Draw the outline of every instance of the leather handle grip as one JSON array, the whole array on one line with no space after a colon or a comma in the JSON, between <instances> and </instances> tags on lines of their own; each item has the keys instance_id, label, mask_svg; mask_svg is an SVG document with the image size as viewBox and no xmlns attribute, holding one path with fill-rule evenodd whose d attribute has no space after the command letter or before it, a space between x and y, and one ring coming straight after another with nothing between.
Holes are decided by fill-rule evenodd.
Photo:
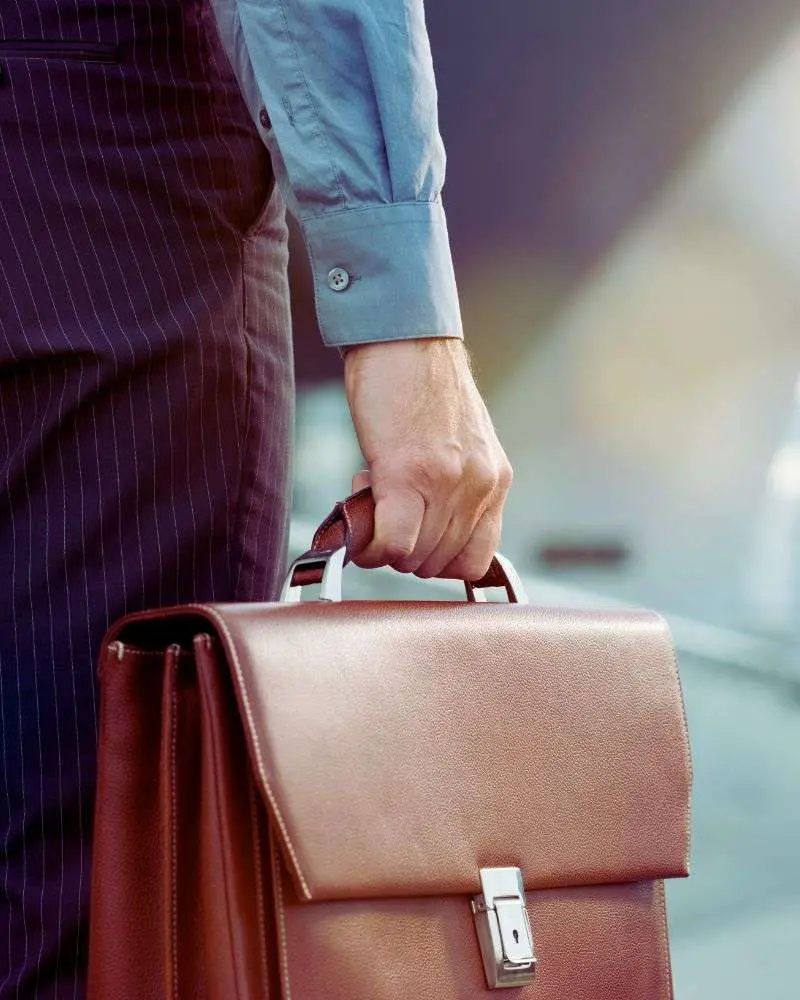
<instances>
[{"instance_id":1,"label":"leather handle grip","mask_svg":"<svg viewBox=\"0 0 800 1000\"><path fill-rule=\"evenodd\" d=\"M369 544L373 537L375 505L371 489L367 487L338 503L316 531L311 546L305 556L344 547L347 553L346 562L352 560ZM509 588L510 584L505 571L498 560L494 558L486 575L479 580L470 582L473 588L480 589L490 587ZM294 584L300 586L317 584L321 582L322 570L315 568L299 568L294 575Z\"/></svg>"}]
</instances>

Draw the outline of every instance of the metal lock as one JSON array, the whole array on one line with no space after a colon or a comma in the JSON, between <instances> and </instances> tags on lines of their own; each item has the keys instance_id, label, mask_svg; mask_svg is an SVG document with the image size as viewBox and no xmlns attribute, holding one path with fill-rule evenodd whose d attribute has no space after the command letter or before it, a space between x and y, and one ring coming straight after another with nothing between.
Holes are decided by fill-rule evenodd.
<instances>
[{"instance_id":1,"label":"metal lock","mask_svg":"<svg viewBox=\"0 0 800 1000\"><path fill-rule=\"evenodd\" d=\"M471 905L475 921L487 982L489 989L513 988L532 984L535 978L537 961L534 951L533 937L526 908L523 878L519 868L481 868L480 875L483 894L473 898Z\"/></svg>"}]
</instances>

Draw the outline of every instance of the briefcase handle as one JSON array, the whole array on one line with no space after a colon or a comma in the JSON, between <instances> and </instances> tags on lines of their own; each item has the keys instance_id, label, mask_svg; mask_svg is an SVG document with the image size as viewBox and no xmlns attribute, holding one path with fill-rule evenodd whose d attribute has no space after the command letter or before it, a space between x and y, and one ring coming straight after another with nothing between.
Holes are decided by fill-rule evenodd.
<instances>
[{"instance_id":1,"label":"briefcase handle","mask_svg":"<svg viewBox=\"0 0 800 1000\"><path fill-rule=\"evenodd\" d=\"M375 505L371 489L367 487L340 501L316 531L310 549L294 561L288 572L280 600L287 602L299 602L302 587L317 584L321 585L320 599L338 601L342 599L341 578L344 565L366 547L373 537ZM486 597L483 591L488 588L504 588L511 603L527 603L524 587L520 578L510 561L499 553L493 559L487 573L478 581L465 581L467 601L485 603Z\"/></svg>"}]
</instances>

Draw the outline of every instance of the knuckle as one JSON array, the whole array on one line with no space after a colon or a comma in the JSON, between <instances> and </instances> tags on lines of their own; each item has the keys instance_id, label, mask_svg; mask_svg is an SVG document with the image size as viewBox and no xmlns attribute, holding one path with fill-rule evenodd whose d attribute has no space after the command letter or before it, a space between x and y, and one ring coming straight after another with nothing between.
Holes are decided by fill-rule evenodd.
<instances>
[{"instance_id":1,"label":"knuckle","mask_svg":"<svg viewBox=\"0 0 800 1000\"><path fill-rule=\"evenodd\" d=\"M493 552L487 552L479 558L477 556L471 560L467 568L471 577L476 580L479 580L489 572L489 568L492 564Z\"/></svg>"},{"instance_id":2,"label":"knuckle","mask_svg":"<svg viewBox=\"0 0 800 1000\"><path fill-rule=\"evenodd\" d=\"M415 573L419 566L419 560L410 556L406 556L398 559L390 563L390 564L395 571L405 574Z\"/></svg>"},{"instance_id":3,"label":"knuckle","mask_svg":"<svg viewBox=\"0 0 800 1000\"><path fill-rule=\"evenodd\" d=\"M514 470L509 460L504 456L500 466L499 477L499 485L506 491L511 488L514 478Z\"/></svg>"},{"instance_id":4,"label":"knuckle","mask_svg":"<svg viewBox=\"0 0 800 1000\"><path fill-rule=\"evenodd\" d=\"M462 454L456 449L449 450L432 448L397 461L394 468L394 478L399 482L405 482L429 498L439 490L455 488L469 472L468 464Z\"/></svg>"},{"instance_id":5,"label":"knuckle","mask_svg":"<svg viewBox=\"0 0 800 1000\"><path fill-rule=\"evenodd\" d=\"M412 455L398 456L392 464L392 480L404 489L409 489L420 493L426 497L430 496L438 479L438 467L434 456L429 453L419 452Z\"/></svg>"},{"instance_id":6,"label":"knuckle","mask_svg":"<svg viewBox=\"0 0 800 1000\"><path fill-rule=\"evenodd\" d=\"M484 458L475 461L472 466L470 478L473 486L483 494L488 494L492 492L498 484L499 480L498 472L494 464Z\"/></svg>"},{"instance_id":7,"label":"knuckle","mask_svg":"<svg viewBox=\"0 0 800 1000\"><path fill-rule=\"evenodd\" d=\"M435 466L432 477L438 485L448 487L454 487L462 480L464 473L464 464L460 457L454 456L439 457L435 462Z\"/></svg>"},{"instance_id":8,"label":"knuckle","mask_svg":"<svg viewBox=\"0 0 800 1000\"><path fill-rule=\"evenodd\" d=\"M493 555L493 553L487 553L483 552L474 554L464 555L460 568L463 572L465 579L478 580L485 576L489 569Z\"/></svg>"},{"instance_id":9,"label":"knuckle","mask_svg":"<svg viewBox=\"0 0 800 1000\"><path fill-rule=\"evenodd\" d=\"M413 543L399 539L387 541L384 547L384 557L389 565L393 566L399 562L408 558L413 553Z\"/></svg>"}]
</instances>

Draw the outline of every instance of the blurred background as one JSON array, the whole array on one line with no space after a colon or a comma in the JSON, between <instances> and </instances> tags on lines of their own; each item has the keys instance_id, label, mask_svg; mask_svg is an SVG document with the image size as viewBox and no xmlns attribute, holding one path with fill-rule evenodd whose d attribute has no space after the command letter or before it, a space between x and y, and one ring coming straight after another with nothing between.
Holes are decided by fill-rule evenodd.
<instances>
[{"instance_id":1,"label":"blurred background","mask_svg":"<svg viewBox=\"0 0 800 1000\"><path fill-rule=\"evenodd\" d=\"M626 0L485 4L464 0L429 0L428 20L438 77L442 129L449 155L446 201L467 337L490 409L517 474L502 543L538 603L653 606L668 617L679 649L695 763L693 878L669 888L676 1000L798 1000L795 954L800 946L800 11L787 0ZM292 267L299 389L293 547L304 548L316 523L349 488L350 474L361 464L341 391L339 354L321 347L315 328L305 261L296 241ZM351 595L452 596L451 586L352 571Z\"/></svg>"}]
</instances>

